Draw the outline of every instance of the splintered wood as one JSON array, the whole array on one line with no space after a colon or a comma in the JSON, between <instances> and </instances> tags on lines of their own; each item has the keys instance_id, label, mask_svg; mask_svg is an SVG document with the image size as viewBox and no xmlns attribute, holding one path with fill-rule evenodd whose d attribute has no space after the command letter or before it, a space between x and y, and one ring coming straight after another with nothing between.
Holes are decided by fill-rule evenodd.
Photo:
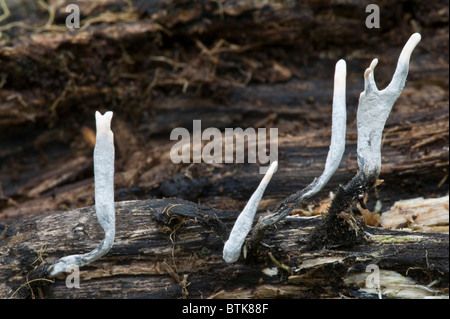
<instances>
[{"instance_id":1,"label":"splintered wood","mask_svg":"<svg viewBox=\"0 0 450 319\"><path fill-rule=\"evenodd\" d=\"M381 215L381 223L384 228L396 229L407 228L424 232L449 232L449 195L438 198L425 199L421 197L413 199L399 201L394 204L389 211L385 212Z\"/></svg>"},{"instance_id":2,"label":"splintered wood","mask_svg":"<svg viewBox=\"0 0 450 319\"><path fill-rule=\"evenodd\" d=\"M190 202L174 199L161 200L127 201L116 203L117 230L115 243L109 254L90 264L88 268L80 268L80 289L67 289L64 279L58 279L43 289L43 296L51 298L184 298L278 298L331 298L361 296L365 278L370 274L365 271L368 265L378 264L380 271L380 280L383 296L397 287L402 290L401 298L413 298L412 290L418 289L414 283L430 288L426 295L448 297L446 278L448 278L448 235L439 233L425 233L369 227L371 241L364 245L345 249L324 249L313 251L305 249L309 234L320 220L313 218L291 218L275 232L268 232L264 242L277 249L273 250L272 259L265 255L261 262L249 263L225 264L222 258L223 241L209 216L220 216L227 229L231 229L238 211L216 210ZM34 261L38 258L44 266L64 255L94 249L103 236L100 226L96 220L95 208L91 206L22 220L0 229L0 298L8 298L21 286L33 278L28 276L36 265ZM15 294L14 298L30 297L30 289L37 292L33 282ZM386 276L387 272L410 278L395 284ZM183 226L173 220L183 214ZM353 278L353 273L361 276ZM170 210L170 217L165 213Z\"/></svg>"},{"instance_id":3,"label":"splintered wood","mask_svg":"<svg viewBox=\"0 0 450 319\"><path fill-rule=\"evenodd\" d=\"M116 145L114 190L117 209L117 243L105 257L81 270L81 289L69 289L58 278L43 295L52 298L221 298L319 298L356 296L359 280L346 284L344 277L360 272L363 279L366 265L378 262L383 271L394 271L427 286L438 286L448 298L448 234L436 232L448 232L449 99L448 86L448 0L429 0L418 6L406 6L400 1L383 1L383 33L362 28L366 2L350 1L225 1L127 0L77 1L81 13L80 30L66 30L67 1L0 1L0 70L0 298L9 298L20 287L14 298L40 296L35 288L31 295L28 274L34 269L36 257L48 263L68 254L91 251L102 239L102 230L95 219L92 151L95 144L93 113L98 107L112 108L117 116L112 124ZM341 58L347 59L347 131L344 158L326 187L306 207L299 205L285 222L266 234L267 251L255 260L227 266L220 255L228 232L262 177L254 163L197 163L175 164L170 160L171 130L180 126L190 131L194 119L201 119L205 127L226 128L278 128L279 168L267 188L256 218L269 214L284 197L310 184L323 171L330 141L333 86L332 67ZM306 251L309 235L328 211L332 193L357 172L357 131L355 119L364 68L374 58L381 60L375 76L380 84L389 81L404 40L411 36L411 27L422 34L422 41L415 51L406 86L387 120L382 142L382 185L369 192L366 207L361 212L366 220L371 241L353 248ZM405 202L400 200L417 197L425 198ZM227 225L215 230L218 221Z\"/></svg>"}]
</instances>

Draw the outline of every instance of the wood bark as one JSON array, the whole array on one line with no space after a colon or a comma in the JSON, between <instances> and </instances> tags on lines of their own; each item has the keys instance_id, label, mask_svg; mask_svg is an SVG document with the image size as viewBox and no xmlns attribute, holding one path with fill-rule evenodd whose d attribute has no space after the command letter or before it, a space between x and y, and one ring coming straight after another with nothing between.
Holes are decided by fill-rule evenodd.
<instances>
[{"instance_id":1,"label":"wood bark","mask_svg":"<svg viewBox=\"0 0 450 319\"><path fill-rule=\"evenodd\" d=\"M448 234L411 232L370 227L359 229L369 237L365 244L346 248L311 250L306 248L311 230L319 223L318 218L289 218L276 229L267 233L265 243L271 247L258 256L248 256L234 264L226 264L222 259L223 242L238 213L234 211L216 210L186 201L174 199L161 200L129 201L116 204L117 227L115 244L106 256L80 270L80 288L70 289L66 287L66 277L55 278L53 284L43 279L42 274L50 262L67 255L91 251L103 238L102 230L96 219L93 206L64 212L56 212L19 221L3 229L0 263L0 297L93 298L305 298L366 297L371 295L358 290L365 286L366 267L374 263L384 272L392 272L411 278L414 284L409 287L397 286L399 290L421 291L411 297L438 296L445 292L448 282ZM433 290L425 287L434 282ZM354 280L357 275L363 275L362 279ZM384 290L388 284L382 282Z\"/></svg>"},{"instance_id":2,"label":"wood bark","mask_svg":"<svg viewBox=\"0 0 450 319\"><path fill-rule=\"evenodd\" d=\"M371 228L375 241L346 250L305 251L307 237L318 221L290 217L278 232L267 233L274 259L294 269L290 275L281 270L274 277L260 273L273 261L265 250L250 260L227 266L219 257L225 234L259 182L258 164L173 164L168 154L175 142L169 139L172 128L183 127L192 132L192 120L202 119L202 128L279 128L279 169L268 186L259 211L272 210L280 201L308 184L323 171L330 139L331 111L334 65L341 57L347 61L347 132L346 152L339 168L327 186L310 201L315 210L334 192L356 174L356 106L363 84L363 73L374 57L379 59L375 77L380 87L390 81L402 46L413 32L420 32L423 39L412 55L408 81L389 118L383 136L381 184L368 193L368 208L372 211L381 203L385 212L398 200L421 197L432 198L448 194L448 98L448 4L444 1L416 1L380 2L381 29L368 29L365 25L365 4L345 0L333 5L315 1L292 2L224 1L78 1L81 12L81 29L68 31L65 25L67 2L49 1L48 8L30 0L19 7L15 1L5 0L12 15L0 17L0 236L2 253L1 296L10 297L40 261L33 262L43 250L46 263L69 252L88 251L102 238L91 206L94 202L92 161L95 110L114 110L113 129L116 144L115 193L118 209L119 240L108 256L82 271L82 290L68 292L62 279L41 290L45 297L180 297L223 296L246 297L320 297L359 294L344 281L352 273L363 273L369 263L413 277L416 282L427 285L436 280L441 288L448 284L448 235L408 233ZM226 225L220 234L191 220L189 216L157 221L161 211L172 206L173 197L191 202L177 202L187 209L215 215ZM39 288L20 288L16 296L39 296ZM111 292L95 290L104 283ZM299 207L294 217L309 209ZM333 279L325 274L330 270L337 275Z\"/></svg>"}]
</instances>

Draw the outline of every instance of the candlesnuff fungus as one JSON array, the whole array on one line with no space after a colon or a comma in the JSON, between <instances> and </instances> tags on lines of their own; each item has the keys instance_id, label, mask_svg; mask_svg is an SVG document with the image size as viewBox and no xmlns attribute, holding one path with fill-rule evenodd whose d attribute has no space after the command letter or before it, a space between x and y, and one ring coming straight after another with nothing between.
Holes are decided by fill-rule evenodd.
<instances>
[{"instance_id":1,"label":"candlesnuff fungus","mask_svg":"<svg viewBox=\"0 0 450 319\"><path fill-rule=\"evenodd\" d=\"M360 95L357 116L357 131L358 135L357 146L357 152L359 171L347 184L340 186L333 199L329 209L324 219L311 233L310 239L308 244L310 248L335 247L345 245L352 245L365 241L364 232L358 231L359 227L352 218L340 217L341 212L345 210L357 200L364 206L363 200L368 190L376 184L381 170L381 149L382 133L387 119L396 100L400 95L405 84L408 73L410 57L414 49L421 39L420 34L414 33L405 45L400 55L394 75L389 85L382 91L378 91L374 78L374 70L379 60L374 59L364 74L364 90Z\"/></svg>"},{"instance_id":2,"label":"candlesnuff fungus","mask_svg":"<svg viewBox=\"0 0 450 319\"><path fill-rule=\"evenodd\" d=\"M235 262L239 257L244 241L252 226L255 214L264 192L278 166L278 162L274 161L270 166L255 192L252 195L250 199L238 217L224 246L223 253L223 259L229 263Z\"/></svg>"},{"instance_id":3,"label":"candlesnuff fungus","mask_svg":"<svg viewBox=\"0 0 450 319\"><path fill-rule=\"evenodd\" d=\"M346 122L346 65L345 61L341 59L337 63L335 68L334 87L332 113L332 128L331 141L326 161L324 170L320 177L312 182L305 190L301 197L300 201L307 198L311 197L321 190L327 183L339 166L341 160L345 150Z\"/></svg>"},{"instance_id":4,"label":"candlesnuff fungus","mask_svg":"<svg viewBox=\"0 0 450 319\"><path fill-rule=\"evenodd\" d=\"M105 238L95 249L88 253L79 255L70 255L62 258L52 263L48 268L49 277L54 277L59 274L67 271L75 266L79 267L87 265L105 255L113 246L115 234L114 186L114 148L113 133L110 128L111 120L114 113L110 111L106 112L103 116L97 111L95 114L97 131L96 136L96 142L94 150L94 171L95 193L95 207L97 218L105 233Z\"/></svg>"},{"instance_id":5,"label":"candlesnuff fungus","mask_svg":"<svg viewBox=\"0 0 450 319\"><path fill-rule=\"evenodd\" d=\"M379 60L374 59L364 73L364 90L360 95L359 103L357 113L357 130L358 136L357 145L358 165L360 170L367 176L378 176L381 170L381 149L382 133L387 119L395 102L400 95L404 87L408 73L410 57L414 49L421 39L420 33L415 33L410 38L405 45L400 55L394 75L389 85L383 90L379 92L374 79L374 70Z\"/></svg>"},{"instance_id":6,"label":"candlesnuff fungus","mask_svg":"<svg viewBox=\"0 0 450 319\"><path fill-rule=\"evenodd\" d=\"M252 235L250 246L259 244L265 232L268 228L287 216L297 204L313 196L324 187L337 169L339 165L345 150L346 122L346 61L340 60L336 63L334 79L334 87L332 111L332 128L330 148L328 153L324 170L320 177L316 179L305 188L291 195L280 203L275 209L273 213L260 219L254 229Z\"/></svg>"}]
</instances>

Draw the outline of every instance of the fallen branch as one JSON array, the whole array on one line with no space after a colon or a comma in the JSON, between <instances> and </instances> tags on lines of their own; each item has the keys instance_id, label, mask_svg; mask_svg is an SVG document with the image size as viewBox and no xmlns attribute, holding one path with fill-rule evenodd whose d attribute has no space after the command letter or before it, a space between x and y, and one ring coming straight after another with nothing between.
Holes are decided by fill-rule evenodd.
<instances>
[{"instance_id":1,"label":"fallen branch","mask_svg":"<svg viewBox=\"0 0 450 319\"><path fill-rule=\"evenodd\" d=\"M362 292L367 274L366 267L371 264L378 265L381 272L390 271L415 283L415 287L432 285L426 293L428 297L446 295L445 290L448 284L448 259L449 239L447 234L412 232L369 227L370 240L366 244L343 250L339 249L311 251L306 247L312 229L320 223L319 219L288 217L276 232L267 232L265 241L273 247L271 254L278 264L273 262L267 253L255 263L244 263L226 264L222 258L223 241L207 220L215 220L214 225L219 223L230 230L238 212L213 209L187 201L172 199L158 200L132 201L119 202L115 204L117 228L114 246L105 256L80 269L80 289L69 289L66 285L67 274L59 274L52 283L43 280L31 281L40 278L47 278L49 265L54 261L69 254L92 251L102 238L102 229L97 220L94 206L62 212L55 212L19 221L0 229L0 298L25 298L34 296L42 298L183 298L188 290L188 298L298 298L367 297L371 295ZM42 256L43 265L33 265L37 255ZM420 297L414 287L410 287L411 298ZM189 284L183 285L181 278L186 277ZM14 294L17 289L28 282L29 286L24 286ZM284 266L290 268L290 272L285 271Z\"/></svg>"}]
</instances>

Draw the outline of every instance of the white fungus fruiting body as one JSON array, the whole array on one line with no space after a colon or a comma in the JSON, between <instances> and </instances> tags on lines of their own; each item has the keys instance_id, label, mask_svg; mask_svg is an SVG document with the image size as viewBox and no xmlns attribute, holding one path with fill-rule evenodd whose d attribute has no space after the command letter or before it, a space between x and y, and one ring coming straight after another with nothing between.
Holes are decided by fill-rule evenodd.
<instances>
[{"instance_id":1,"label":"white fungus fruiting body","mask_svg":"<svg viewBox=\"0 0 450 319\"><path fill-rule=\"evenodd\" d=\"M96 125L97 129L96 140L94 151L94 170L95 192L95 205L96 215L99 222L105 233L105 238L95 249L88 253L84 254L67 256L60 259L53 263L49 268L49 277L54 277L71 269L84 266L98 259L107 253L113 245L115 234L114 186L114 148L113 133L110 128L110 125L113 114L110 110L103 115L96 111Z\"/></svg>"},{"instance_id":2,"label":"white fungus fruiting body","mask_svg":"<svg viewBox=\"0 0 450 319\"><path fill-rule=\"evenodd\" d=\"M375 181L381 171L381 151L382 131L394 103L401 93L406 81L409 68L409 62L411 54L421 39L420 34L415 33L410 38L401 52L393 78L389 86L380 92L377 88L373 74L378 61L374 59L364 74L365 82L365 88L360 97L357 115L357 126L358 138L357 145L358 163L360 171L368 180ZM255 227L252 237L252 241L260 242L264 233L268 227L275 224L288 215L297 204L314 195L327 183L338 167L345 149L346 106L345 99L345 93L346 65L344 60L339 60L336 65L334 83L332 134L329 152L327 158L324 171L320 177L303 189L291 195L280 203L274 213L260 219ZM361 191L366 191L361 187Z\"/></svg>"},{"instance_id":3,"label":"white fungus fruiting body","mask_svg":"<svg viewBox=\"0 0 450 319\"><path fill-rule=\"evenodd\" d=\"M338 168L345 150L346 128L346 62L341 59L336 63L334 81L334 87L332 113L332 129L331 140L324 170L320 177L311 184L312 187L303 195L303 199L311 197L321 190L328 182Z\"/></svg>"},{"instance_id":4,"label":"white fungus fruiting body","mask_svg":"<svg viewBox=\"0 0 450 319\"><path fill-rule=\"evenodd\" d=\"M346 126L346 62L342 59L337 62L335 67L333 100L332 111L332 125L331 140L329 150L326 161L324 170L320 177L316 179L305 188L291 195L282 202L278 207L275 212L260 219L258 222L252 235L252 241L255 238L260 238L268 227L278 222L289 214L295 205L313 196L323 188L338 168L345 150Z\"/></svg>"},{"instance_id":5,"label":"white fungus fruiting body","mask_svg":"<svg viewBox=\"0 0 450 319\"><path fill-rule=\"evenodd\" d=\"M237 261L240 255L243 244L247 235L250 231L259 204L266 188L278 166L278 162L274 161L270 166L264 177L256 190L253 194L245 207L238 217L233 227L228 240L227 241L224 246L223 253L223 258L227 263L231 263Z\"/></svg>"},{"instance_id":6,"label":"white fungus fruiting body","mask_svg":"<svg viewBox=\"0 0 450 319\"><path fill-rule=\"evenodd\" d=\"M395 102L400 95L405 85L409 69L409 63L412 52L421 39L421 35L418 33L413 34L405 45L400 55L394 75L389 85L384 90L379 91L374 79L374 70L379 60L374 59L364 73L365 89L360 95L359 103L357 113L357 129L358 135L357 144L358 164L360 170L368 176L373 175L378 176L381 169L381 151L382 133L387 119Z\"/></svg>"},{"instance_id":7,"label":"white fungus fruiting body","mask_svg":"<svg viewBox=\"0 0 450 319\"><path fill-rule=\"evenodd\" d=\"M94 150L94 168L95 190L95 203L97 219L105 232L105 244L108 250L112 247L115 234L114 190L114 157L115 155L113 133L110 128L110 125L113 114L110 110L103 115L96 111L96 121L97 129L96 144Z\"/></svg>"}]
</instances>

